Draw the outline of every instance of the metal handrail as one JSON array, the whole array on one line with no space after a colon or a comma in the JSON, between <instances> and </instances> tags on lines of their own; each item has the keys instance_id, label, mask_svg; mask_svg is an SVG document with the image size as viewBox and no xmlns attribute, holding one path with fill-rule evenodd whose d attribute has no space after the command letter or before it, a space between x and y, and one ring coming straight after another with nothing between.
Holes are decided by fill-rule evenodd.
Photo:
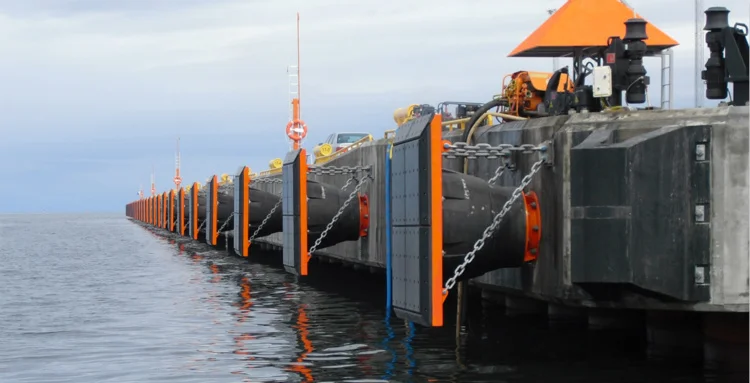
<instances>
[{"instance_id":1,"label":"metal handrail","mask_svg":"<svg viewBox=\"0 0 750 383\"><path fill-rule=\"evenodd\" d=\"M328 162L344 154L354 150L366 143L373 141L372 137L373 136L369 135L353 143L349 146L342 150L337 151L329 155L325 156L316 157L314 164L320 164Z\"/></svg>"}]
</instances>

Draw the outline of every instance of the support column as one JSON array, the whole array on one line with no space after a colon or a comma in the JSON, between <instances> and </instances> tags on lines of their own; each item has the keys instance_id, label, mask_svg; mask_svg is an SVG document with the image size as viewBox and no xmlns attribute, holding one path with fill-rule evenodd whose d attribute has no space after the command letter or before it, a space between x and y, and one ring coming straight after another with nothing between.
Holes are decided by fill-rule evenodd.
<instances>
[{"instance_id":1,"label":"support column","mask_svg":"<svg viewBox=\"0 0 750 383\"><path fill-rule=\"evenodd\" d=\"M547 306L546 302L540 300L517 296L512 296L508 295L505 298L506 315L511 316L536 315L546 315L547 311Z\"/></svg>"},{"instance_id":2,"label":"support column","mask_svg":"<svg viewBox=\"0 0 750 383\"><path fill-rule=\"evenodd\" d=\"M748 361L749 357L748 348L748 313L703 313L704 365L707 369L714 369L747 374L749 366Z\"/></svg>"},{"instance_id":3,"label":"support column","mask_svg":"<svg viewBox=\"0 0 750 383\"><path fill-rule=\"evenodd\" d=\"M689 360L700 361L703 354L703 342L701 334L701 314L697 312L673 311L663 311L651 310L646 312L646 320L647 352L649 357L668 358L676 358L682 360Z\"/></svg>"},{"instance_id":4,"label":"support column","mask_svg":"<svg viewBox=\"0 0 750 383\"><path fill-rule=\"evenodd\" d=\"M597 308L588 309L588 324L590 330L634 330L643 327L643 312L636 310L617 309Z\"/></svg>"},{"instance_id":5,"label":"support column","mask_svg":"<svg viewBox=\"0 0 750 383\"><path fill-rule=\"evenodd\" d=\"M580 324L585 326L588 318L587 313L587 309L584 307L577 307L561 305L562 304L549 303L547 307L547 314L550 325L556 327Z\"/></svg>"}]
</instances>

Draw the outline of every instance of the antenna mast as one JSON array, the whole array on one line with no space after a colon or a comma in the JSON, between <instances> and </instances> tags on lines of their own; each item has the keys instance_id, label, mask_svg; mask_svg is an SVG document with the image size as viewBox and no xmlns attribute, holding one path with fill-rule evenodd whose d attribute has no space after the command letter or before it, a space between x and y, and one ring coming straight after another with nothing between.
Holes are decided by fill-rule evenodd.
<instances>
[{"instance_id":1,"label":"antenna mast","mask_svg":"<svg viewBox=\"0 0 750 383\"><path fill-rule=\"evenodd\" d=\"M703 17L703 9L702 0L695 0L695 15L694 46L695 52L694 73L693 73L695 93L694 106L696 108L701 108L703 99L703 81L701 77L701 71L705 64L704 59L704 37L702 33Z\"/></svg>"},{"instance_id":2,"label":"antenna mast","mask_svg":"<svg viewBox=\"0 0 750 383\"><path fill-rule=\"evenodd\" d=\"M153 166L152 165L151 182L151 195L154 196L155 196L156 192L155 183L155 178L154 173L155 175L155 170Z\"/></svg>"},{"instance_id":3,"label":"antenna mast","mask_svg":"<svg viewBox=\"0 0 750 383\"><path fill-rule=\"evenodd\" d=\"M300 21L299 12L297 12L296 28L297 50L297 64L288 66L287 70L289 82L290 102L291 106L290 111L290 122L287 124L286 131L287 136L293 141L292 150L300 149L300 143L307 133L307 127L300 115L301 82L300 69Z\"/></svg>"},{"instance_id":4,"label":"antenna mast","mask_svg":"<svg viewBox=\"0 0 750 383\"><path fill-rule=\"evenodd\" d=\"M300 59L300 21L299 12L297 12L296 17L296 35L297 57L297 67L296 65L297 73L297 112L296 119L301 119L301 108L300 104L301 96L301 92Z\"/></svg>"},{"instance_id":5,"label":"antenna mast","mask_svg":"<svg viewBox=\"0 0 750 383\"><path fill-rule=\"evenodd\" d=\"M181 184L182 179L180 173L181 162L180 153L180 139L178 135L177 139L176 150L175 176L173 180L176 186L176 189L179 189Z\"/></svg>"}]
</instances>

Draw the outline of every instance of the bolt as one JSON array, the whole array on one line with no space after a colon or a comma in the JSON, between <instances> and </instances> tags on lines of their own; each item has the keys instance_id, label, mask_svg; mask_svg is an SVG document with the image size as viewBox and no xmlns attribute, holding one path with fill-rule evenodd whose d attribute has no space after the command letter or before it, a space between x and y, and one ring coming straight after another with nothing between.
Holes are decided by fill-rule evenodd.
<instances>
[{"instance_id":1,"label":"bolt","mask_svg":"<svg viewBox=\"0 0 750 383\"><path fill-rule=\"evenodd\" d=\"M535 248L533 249L531 249L530 252L532 254L537 254L537 249Z\"/></svg>"},{"instance_id":2,"label":"bolt","mask_svg":"<svg viewBox=\"0 0 750 383\"><path fill-rule=\"evenodd\" d=\"M537 225L533 226L532 230L535 231L539 231L539 226L535 226Z\"/></svg>"},{"instance_id":3,"label":"bolt","mask_svg":"<svg viewBox=\"0 0 750 383\"><path fill-rule=\"evenodd\" d=\"M696 161L705 161L706 159L706 145L704 144L697 144L695 149Z\"/></svg>"},{"instance_id":4,"label":"bolt","mask_svg":"<svg viewBox=\"0 0 750 383\"><path fill-rule=\"evenodd\" d=\"M695 220L698 222L704 222L706 217L705 216L705 206L703 205L696 205L695 208Z\"/></svg>"},{"instance_id":5,"label":"bolt","mask_svg":"<svg viewBox=\"0 0 750 383\"><path fill-rule=\"evenodd\" d=\"M536 202L531 202L530 205L531 208L536 208L537 206Z\"/></svg>"}]
</instances>

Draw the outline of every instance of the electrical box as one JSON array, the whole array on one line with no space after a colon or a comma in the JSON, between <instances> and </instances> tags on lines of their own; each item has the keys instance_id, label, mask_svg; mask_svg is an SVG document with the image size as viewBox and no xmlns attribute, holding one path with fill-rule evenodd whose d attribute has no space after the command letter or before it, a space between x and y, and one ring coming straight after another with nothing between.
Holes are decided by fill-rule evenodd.
<instances>
[{"instance_id":1,"label":"electrical box","mask_svg":"<svg viewBox=\"0 0 750 383\"><path fill-rule=\"evenodd\" d=\"M611 66L602 66L594 67L593 72L593 97L598 98L610 97L612 94L612 77Z\"/></svg>"}]
</instances>

